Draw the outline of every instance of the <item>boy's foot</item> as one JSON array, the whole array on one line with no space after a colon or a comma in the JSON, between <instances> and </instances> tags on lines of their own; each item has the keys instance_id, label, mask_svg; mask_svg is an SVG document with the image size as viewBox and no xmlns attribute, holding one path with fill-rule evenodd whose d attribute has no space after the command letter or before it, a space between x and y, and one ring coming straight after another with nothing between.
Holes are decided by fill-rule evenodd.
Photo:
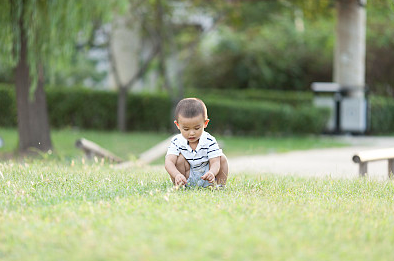
<instances>
[{"instance_id":1,"label":"boy's foot","mask_svg":"<svg viewBox=\"0 0 394 261\"><path fill-rule=\"evenodd\" d=\"M226 187L226 185L219 184L215 186L217 187L214 189L219 190L224 190Z\"/></svg>"}]
</instances>

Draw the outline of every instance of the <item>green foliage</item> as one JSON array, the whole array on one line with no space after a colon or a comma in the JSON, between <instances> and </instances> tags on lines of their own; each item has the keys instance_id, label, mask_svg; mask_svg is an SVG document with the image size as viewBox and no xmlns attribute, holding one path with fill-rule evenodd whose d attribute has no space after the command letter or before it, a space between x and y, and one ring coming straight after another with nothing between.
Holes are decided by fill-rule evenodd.
<instances>
[{"instance_id":1,"label":"green foliage","mask_svg":"<svg viewBox=\"0 0 394 261\"><path fill-rule=\"evenodd\" d=\"M199 90L194 90L189 93L204 100L207 105L211 121L209 125L211 132L255 135L274 134L321 133L330 112L312 107L311 102L312 98L311 93L295 92L281 92L254 90L239 91L235 90L220 95L220 91L206 92L205 94ZM112 130L116 129L117 94L113 92L71 88L47 88L47 95L49 115L51 126L58 128L69 127L76 127L84 129ZM128 130L155 131L170 131L172 127L171 102L168 96L148 94L132 94L128 96L127 118ZM377 96L370 96L371 125L370 134L377 134L394 133L394 99ZM12 127L16 125L16 115L14 91L10 85L2 85L0 89L0 126Z\"/></svg>"},{"instance_id":2,"label":"green foliage","mask_svg":"<svg viewBox=\"0 0 394 261\"><path fill-rule=\"evenodd\" d=\"M292 20L284 16L279 16L270 25L252 27L245 31L238 32L227 27L221 27L218 36L218 43L212 50L206 49L201 49L199 54L194 58L193 63L189 64L187 72L187 86L196 88L243 89L248 88L265 89L308 90L313 81L330 81L332 69L332 53L333 43L330 31L322 30L307 30L303 33L297 31ZM327 27L328 23L323 20L317 25L310 23L316 29L318 25Z\"/></svg>"},{"instance_id":3,"label":"green foliage","mask_svg":"<svg viewBox=\"0 0 394 261\"><path fill-rule=\"evenodd\" d=\"M269 102L259 102L226 100L222 101L219 100L215 101L205 100L206 104L209 109L210 126L215 132L224 133L261 135L266 134L289 134L312 133L320 133L323 131L329 115L327 110L315 108L311 106L301 106L296 108L292 106L284 104Z\"/></svg>"},{"instance_id":4,"label":"green foliage","mask_svg":"<svg viewBox=\"0 0 394 261\"><path fill-rule=\"evenodd\" d=\"M371 90L376 94L394 96L394 75L392 72L394 57L394 52L392 51L394 48L394 10L389 8L394 4L394 1L382 0L375 1L368 1L367 12L367 29L366 71L367 73L366 80L369 85Z\"/></svg>"},{"instance_id":5,"label":"green foliage","mask_svg":"<svg viewBox=\"0 0 394 261\"><path fill-rule=\"evenodd\" d=\"M7 67L2 64L0 64L0 82L3 83L12 83L14 79L13 70L10 69L12 68Z\"/></svg>"},{"instance_id":6,"label":"green foliage","mask_svg":"<svg viewBox=\"0 0 394 261\"><path fill-rule=\"evenodd\" d=\"M171 112L171 107L172 105L170 100L168 97L161 95L153 95L147 94L145 95L131 95L128 100L127 119L127 123L132 126L132 129L137 130L165 131L171 131L173 122Z\"/></svg>"},{"instance_id":7,"label":"green foliage","mask_svg":"<svg viewBox=\"0 0 394 261\"><path fill-rule=\"evenodd\" d=\"M287 6L291 6L294 8L298 8L302 10L304 15L306 19L313 20L318 19L325 16L327 17L331 17L335 6L335 1L337 0L317 0L319 1L313 0L283 0L283 1Z\"/></svg>"},{"instance_id":8,"label":"green foliage","mask_svg":"<svg viewBox=\"0 0 394 261\"><path fill-rule=\"evenodd\" d=\"M371 133L380 134L394 134L394 99L385 97L377 96L373 96L370 100L371 102L370 107L371 105L370 113L371 111L370 121L371 125L370 129Z\"/></svg>"},{"instance_id":9,"label":"green foliage","mask_svg":"<svg viewBox=\"0 0 394 261\"><path fill-rule=\"evenodd\" d=\"M50 121L51 125L57 128L67 126L76 126L87 129L105 129L103 130L113 129L116 124L116 103L116 94L113 92L109 92L99 91L93 92L88 89L81 89L55 88L53 89L48 89L47 100Z\"/></svg>"},{"instance_id":10,"label":"green foliage","mask_svg":"<svg viewBox=\"0 0 394 261\"><path fill-rule=\"evenodd\" d=\"M214 89L194 88L190 88L186 90L186 97L198 97L203 100L207 99L234 100L244 100L265 101L281 103L289 104L293 106L306 105L312 104L313 97L313 93L309 91L282 91L259 89L246 89L242 90L232 89L226 90Z\"/></svg>"},{"instance_id":11,"label":"green foliage","mask_svg":"<svg viewBox=\"0 0 394 261\"><path fill-rule=\"evenodd\" d=\"M15 126L16 126L17 122L16 110L15 97L15 91L12 85L4 85L0 84L0 115L1 113L0 120L0 126L8 127Z\"/></svg>"},{"instance_id":12,"label":"green foliage","mask_svg":"<svg viewBox=\"0 0 394 261\"><path fill-rule=\"evenodd\" d=\"M51 85L60 86L89 86L96 87L100 85L109 72L105 71L98 71L97 66L98 60L93 58L89 58L87 52L79 50L74 56L69 66L62 68L62 70L56 71L53 75L46 77L48 78L47 82L51 82ZM50 77L53 79L48 79Z\"/></svg>"},{"instance_id":13,"label":"green foliage","mask_svg":"<svg viewBox=\"0 0 394 261\"><path fill-rule=\"evenodd\" d=\"M197 88L217 88L222 89L235 88L240 89L253 88L297 90L308 90L313 81L332 81L332 71L335 30L335 0L329 0L285 0L283 1L236 1L233 5L233 11L229 11L222 24L218 25L218 30L204 41L199 52L188 66L186 73L187 86ZM366 81L372 92L394 96L394 77L391 72L393 57L394 22L393 1L389 0L378 0L376 1L367 1L367 40ZM303 23L305 30L301 30L296 26L297 19Z\"/></svg>"},{"instance_id":14,"label":"green foliage","mask_svg":"<svg viewBox=\"0 0 394 261\"><path fill-rule=\"evenodd\" d=\"M49 115L51 125L58 128L66 126L75 126L85 129L96 129L109 130L116 129L117 93L105 91L96 91L85 89L56 88L54 89L48 89L47 95ZM170 114L171 102L164 96L145 94L128 96L127 121L129 130L142 130L161 131L170 129Z\"/></svg>"},{"instance_id":15,"label":"green foliage","mask_svg":"<svg viewBox=\"0 0 394 261\"><path fill-rule=\"evenodd\" d=\"M0 225L0 252L3 260L76 260L216 260L220 259L235 260L385 260L394 255L394 204L393 197L394 183L356 179L312 179L266 175L246 175L230 176L226 190L192 189L185 190L173 188L166 173L162 169L138 168L120 170L99 163L87 164L60 164L56 162L29 161L25 163L11 161L0 164L0 197L1 220Z\"/></svg>"},{"instance_id":16,"label":"green foliage","mask_svg":"<svg viewBox=\"0 0 394 261\"><path fill-rule=\"evenodd\" d=\"M45 66L46 72L50 74L67 66L73 54L75 43L78 41L87 41L93 28L94 22L101 21L108 21L111 17L113 11L124 9L128 1L124 0L99 0L95 1L85 0L53 1L55 0L32 1L20 0L11 1L1 0L0 18L0 56L4 65L14 68L19 59L21 43L20 34L22 30L26 31L28 63L33 85L36 81L38 76L37 66L41 64ZM24 22L20 26L20 21Z\"/></svg>"},{"instance_id":17,"label":"green foliage","mask_svg":"<svg viewBox=\"0 0 394 261\"><path fill-rule=\"evenodd\" d=\"M218 133L227 133L257 135L272 133L292 134L297 133L320 133L324 128L324 124L328 117L327 112L307 105L294 107L289 105L279 103L242 100L237 101L228 99L227 100L207 99L206 102L211 120L210 131ZM117 94L113 92L97 91L86 89L51 88L47 90L48 111L51 125L58 128L69 126L87 129L94 129L111 130L116 128ZM127 121L129 131L130 130L170 131L172 127L171 102L169 98L165 96L146 94L133 94L128 96ZM14 116L3 109L0 115L12 123ZM7 92L2 96L7 97ZM13 100L11 96L7 99Z\"/></svg>"}]
</instances>

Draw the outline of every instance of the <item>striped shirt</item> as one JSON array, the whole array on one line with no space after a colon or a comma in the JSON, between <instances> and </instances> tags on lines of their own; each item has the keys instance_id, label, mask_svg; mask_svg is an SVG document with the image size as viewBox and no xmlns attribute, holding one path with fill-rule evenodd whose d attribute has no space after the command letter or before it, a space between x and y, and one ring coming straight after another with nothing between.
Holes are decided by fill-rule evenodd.
<instances>
[{"instance_id":1,"label":"striped shirt","mask_svg":"<svg viewBox=\"0 0 394 261\"><path fill-rule=\"evenodd\" d=\"M167 151L167 155L174 155L179 156L181 153L189 163L192 170L193 169L199 169L204 167L209 164L209 159L224 155L219 147L219 146L215 138L207 132L203 131L198 144L195 151L190 147L187 140L180 134L173 137Z\"/></svg>"}]
</instances>

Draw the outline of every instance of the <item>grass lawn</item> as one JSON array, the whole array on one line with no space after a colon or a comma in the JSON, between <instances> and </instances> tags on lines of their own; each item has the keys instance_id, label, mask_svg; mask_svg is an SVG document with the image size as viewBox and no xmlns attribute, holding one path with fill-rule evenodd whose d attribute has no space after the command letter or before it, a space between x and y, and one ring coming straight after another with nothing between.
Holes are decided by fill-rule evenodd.
<instances>
[{"instance_id":1,"label":"grass lawn","mask_svg":"<svg viewBox=\"0 0 394 261\"><path fill-rule=\"evenodd\" d=\"M212 191L208 189L197 189L177 190L173 188L163 170L153 168L116 170L107 165L78 163L74 165L49 160L21 162L7 161L0 164L0 260L220 260L391 260L394 255L394 181L380 182L363 179L352 180L306 179L292 177L260 176L234 176L229 179L227 188L223 191Z\"/></svg>"},{"instance_id":2,"label":"grass lawn","mask_svg":"<svg viewBox=\"0 0 394 261\"><path fill-rule=\"evenodd\" d=\"M93 141L125 159L131 159L136 158L139 154L155 145L171 135L164 133L140 132L123 133L115 132L107 132L66 129L62 130L53 130L51 132L55 155L61 159L80 157L83 153L74 146L76 140L83 137ZM264 154L274 152L284 152L294 150L328 147L339 147L347 145L332 138L326 137L325 138L313 136L287 137L223 137L217 136L216 138L224 145L223 149L226 155L231 157L233 156L259 154ZM0 157L13 152L17 146L17 133L16 129L8 129L0 128L0 136L5 142L5 146L0 149Z\"/></svg>"}]
</instances>

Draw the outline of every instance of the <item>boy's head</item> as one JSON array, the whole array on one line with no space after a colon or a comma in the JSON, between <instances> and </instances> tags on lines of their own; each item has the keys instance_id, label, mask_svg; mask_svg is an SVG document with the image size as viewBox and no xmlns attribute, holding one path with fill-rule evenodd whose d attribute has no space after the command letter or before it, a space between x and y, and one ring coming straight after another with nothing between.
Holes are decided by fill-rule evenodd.
<instances>
[{"instance_id":1,"label":"boy's head","mask_svg":"<svg viewBox=\"0 0 394 261\"><path fill-rule=\"evenodd\" d=\"M174 122L179 130L181 131L182 136L186 139L191 143L198 142L198 141L202 134L205 127L207 127L209 120L207 114L207 110L205 104L200 99L194 98L187 98L180 101L177 106L175 110L175 120Z\"/></svg>"},{"instance_id":2,"label":"boy's head","mask_svg":"<svg viewBox=\"0 0 394 261\"><path fill-rule=\"evenodd\" d=\"M203 101L197 98L187 98L180 100L176 107L175 112L175 120L178 121L180 115L185 118L192 118L199 115L202 115L203 119L206 120L208 119L207 110L207 109Z\"/></svg>"}]
</instances>

